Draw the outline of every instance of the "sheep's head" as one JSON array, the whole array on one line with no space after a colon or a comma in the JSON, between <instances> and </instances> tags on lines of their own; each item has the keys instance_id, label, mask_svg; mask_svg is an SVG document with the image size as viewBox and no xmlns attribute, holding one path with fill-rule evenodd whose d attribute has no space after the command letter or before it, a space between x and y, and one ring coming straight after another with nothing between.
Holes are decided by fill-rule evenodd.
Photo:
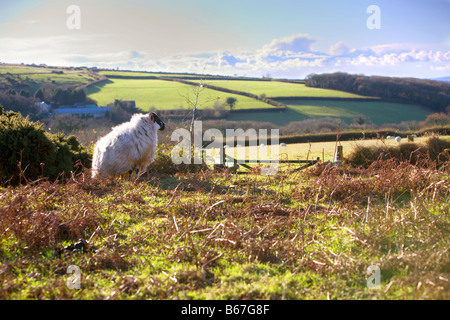
<instances>
[{"instance_id":1,"label":"sheep's head","mask_svg":"<svg viewBox=\"0 0 450 320\"><path fill-rule=\"evenodd\" d=\"M150 119L153 123L157 123L158 124L160 128L158 129L161 131L165 129L165 125L163 121L155 114L157 113L151 112L150 115Z\"/></svg>"}]
</instances>

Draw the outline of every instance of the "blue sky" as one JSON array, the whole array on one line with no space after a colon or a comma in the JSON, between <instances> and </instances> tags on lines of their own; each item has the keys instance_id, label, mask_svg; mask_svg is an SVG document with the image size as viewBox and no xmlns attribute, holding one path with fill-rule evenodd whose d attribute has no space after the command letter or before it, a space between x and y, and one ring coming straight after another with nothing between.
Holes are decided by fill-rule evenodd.
<instances>
[{"instance_id":1,"label":"blue sky","mask_svg":"<svg viewBox=\"0 0 450 320\"><path fill-rule=\"evenodd\" d=\"M73 0L9 1L0 0L0 62L15 63L31 63L68 66L93 66L137 70L257 76L269 75L281 78L302 78L309 74L340 71L360 74L436 78L450 75L450 0L371 0L321 1L283 0L272 1L260 0L168 0L160 1L142 0L120 1L116 0L78 1ZM366 22L373 15L366 11L371 4L380 8L380 29L369 29ZM67 9L72 4L80 9L79 28L71 29L66 26L73 16Z\"/></svg>"}]
</instances>

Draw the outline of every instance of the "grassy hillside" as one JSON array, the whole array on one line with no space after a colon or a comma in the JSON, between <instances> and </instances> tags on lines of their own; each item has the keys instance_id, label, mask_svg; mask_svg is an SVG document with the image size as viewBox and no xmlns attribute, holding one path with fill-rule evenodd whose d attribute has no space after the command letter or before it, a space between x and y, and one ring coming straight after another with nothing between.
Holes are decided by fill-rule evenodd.
<instances>
[{"instance_id":1,"label":"grassy hillside","mask_svg":"<svg viewBox=\"0 0 450 320\"><path fill-rule=\"evenodd\" d=\"M335 90L322 89L318 88L307 87L303 84L277 81L253 81L231 80L205 80L205 83L216 86L241 91L248 92L259 96L263 94L268 98L279 97L318 97L341 98L365 98L365 97L358 95Z\"/></svg>"},{"instance_id":2,"label":"grassy hillside","mask_svg":"<svg viewBox=\"0 0 450 320\"><path fill-rule=\"evenodd\" d=\"M231 90L240 91L233 94L218 91L211 89L205 89L200 96L203 101L215 99L220 96L223 103L230 95L238 100L235 109L271 108L271 106L255 99L237 94L243 92L274 99L286 105L288 110L279 113L255 111L228 115L226 120L237 121L256 121L269 122L278 126L286 125L291 122L328 117L340 119L349 124L353 122L356 117L362 116L366 122L381 125L387 123L397 123L409 121L423 121L430 112L422 107L415 105L386 102L374 97L367 97L351 93L335 90L308 87L301 83L295 83L279 81L262 81L253 79L243 80L217 80L205 75L203 82L208 85ZM193 99L192 91L195 86L169 81L154 80L122 79L111 78L108 82L89 88L89 98L99 101L100 106L111 102L115 99L135 100L140 108L146 111L153 106L161 110L187 107L184 96L189 92ZM148 73L140 72L112 71L100 71L99 73L106 76L142 77L146 76L184 78L194 77L194 75ZM214 100L204 105L209 108L213 106ZM199 79L192 81L199 83Z\"/></svg>"},{"instance_id":3,"label":"grassy hillside","mask_svg":"<svg viewBox=\"0 0 450 320\"><path fill-rule=\"evenodd\" d=\"M185 96L189 96L193 102L195 98L194 86L170 81L147 79L143 80L129 79L109 79L108 81L92 86L88 89L88 97L94 99L101 105L105 105L112 102L116 99L136 101L136 106L147 112L153 106L161 110L169 109L186 108L188 107ZM256 108L265 108L271 106L257 100L242 96L209 89L202 89L200 97L200 103L206 102L201 108L212 108L216 101L224 103L227 97L235 97L237 100L235 107L237 109L243 108L247 109Z\"/></svg>"},{"instance_id":4,"label":"grassy hillside","mask_svg":"<svg viewBox=\"0 0 450 320\"><path fill-rule=\"evenodd\" d=\"M71 86L75 87L87 84L98 79L95 74L88 71L87 69L71 68L44 67L21 65L10 65L0 64L0 87L2 86L12 88L19 92L22 89L27 90L32 96L38 88L47 83L53 84L57 86Z\"/></svg>"},{"instance_id":5,"label":"grassy hillside","mask_svg":"<svg viewBox=\"0 0 450 320\"><path fill-rule=\"evenodd\" d=\"M270 122L276 125L286 125L293 121L300 121L313 118L318 118L329 117L343 120L348 123L352 123L355 117L362 115L371 122L377 125L381 125L387 123L399 123L403 121L423 121L430 112L422 107L418 106L380 101L347 101L325 100L316 101L297 99L299 100L278 100L287 104L287 108L286 112L272 113L259 112L240 114L230 114L227 119L236 121L240 120L245 121L259 121Z\"/></svg>"},{"instance_id":6,"label":"grassy hillside","mask_svg":"<svg viewBox=\"0 0 450 320\"><path fill-rule=\"evenodd\" d=\"M16 188L6 187L0 189L0 299L284 299L288 300L305 299L449 299L449 238L450 187L448 162L437 168L430 163L424 168L385 160L366 169L323 167L315 167L302 171L295 171L291 168L274 176L260 176L256 170L246 176L205 170L195 173L152 173L150 180L133 183L119 179L98 181L90 180L88 173L63 183L41 182ZM380 288L369 288L367 270L372 265L380 269ZM74 277L66 272L71 265L80 269L80 290L68 286L66 282Z\"/></svg>"}]
</instances>

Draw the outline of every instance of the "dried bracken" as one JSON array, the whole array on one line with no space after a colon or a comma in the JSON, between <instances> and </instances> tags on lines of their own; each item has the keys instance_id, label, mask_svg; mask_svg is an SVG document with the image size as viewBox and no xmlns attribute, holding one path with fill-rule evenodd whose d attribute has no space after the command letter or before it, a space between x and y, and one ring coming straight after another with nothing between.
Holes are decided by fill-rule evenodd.
<instances>
[{"instance_id":1,"label":"dried bracken","mask_svg":"<svg viewBox=\"0 0 450 320\"><path fill-rule=\"evenodd\" d=\"M25 297L35 299L61 298L130 299L221 298L227 299L370 298L449 298L448 254L450 195L449 164L444 163L436 167L431 160L423 165L392 159L375 161L368 167L322 165L302 171L281 171L275 176L263 177L253 173L246 175L204 171L156 175L149 180L133 182L117 179L92 180L88 174L75 176L65 182L52 183L43 181L0 190L0 230L2 263L0 269L0 298ZM69 291L65 285L67 265L78 265L83 273L82 292ZM382 270L383 290L371 291L365 287L367 265L378 264ZM36 283L40 278L52 278L52 286ZM75 250L78 243L85 243L87 250ZM21 293L25 285L32 287L26 295ZM19 276L28 280L14 280Z\"/></svg>"}]
</instances>

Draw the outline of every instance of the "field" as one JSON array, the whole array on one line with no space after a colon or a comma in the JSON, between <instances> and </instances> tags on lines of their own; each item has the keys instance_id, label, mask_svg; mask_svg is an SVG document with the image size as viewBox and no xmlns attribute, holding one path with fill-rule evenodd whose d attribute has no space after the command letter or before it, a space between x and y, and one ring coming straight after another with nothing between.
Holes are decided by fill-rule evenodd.
<instances>
[{"instance_id":1,"label":"field","mask_svg":"<svg viewBox=\"0 0 450 320\"><path fill-rule=\"evenodd\" d=\"M299 121L309 119L316 119L326 117L340 119L348 123L352 123L355 117L362 115L371 122L377 125L381 125L387 123L399 123L403 121L423 121L430 112L422 107L412 105L379 101L347 101L325 100L316 101L310 100L303 100L300 98L297 100L287 100L279 99L279 101L287 104L287 111L280 113L272 113L256 112L249 114L233 114L229 115L228 120L257 121L270 122L281 126L293 121Z\"/></svg>"},{"instance_id":2,"label":"field","mask_svg":"<svg viewBox=\"0 0 450 320\"><path fill-rule=\"evenodd\" d=\"M238 299L315 300L370 299L450 299L449 225L450 187L448 162L439 168L432 166L418 167L411 164L386 161L372 165L368 170L345 165L340 168L316 167L300 171L287 168L274 176L261 176L256 169L245 176L206 170L194 172L151 173L150 179L132 183L123 179L92 181L87 173L64 183L37 182L25 186L0 188L0 299L7 299ZM376 267L380 272L379 282L372 281L367 270ZM79 278L68 273L68 266L79 269ZM162 150L157 161L164 163L169 155Z\"/></svg>"},{"instance_id":3,"label":"field","mask_svg":"<svg viewBox=\"0 0 450 320\"><path fill-rule=\"evenodd\" d=\"M188 108L185 96L188 95L191 101L195 101L195 87L186 84L170 81L147 79L142 80L130 79L110 79L105 83L100 83L88 89L88 96L96 101L99 105L104 106L112 102L116 99L127 100L135 100L136 106L144 111L148 111L150 108L154 107L160 110L183 108ZM202 89L199 102L205 104L200 108L212 108L216 101L224 103L227 97L235 97L237 100L235 107L237 109L243 108L247 109L256 108L271 108L271 106L257 100L247 97L204 88Z\"/></svg>"},{"instance_id":4,"label":"field","mask_svg":"<svg viewBox=\"0 0 450 320\"><path fill-rule=\"evenodd\" d=\"M263 94L268 98L279 97L317 97L340 98L368 98L366 97L341 91L308 87L303 84L277 81L255 81L233 80L210 80L206 79L203 83L207 84L234 90L252 93L259 96Z\"/></svg>"}]
</instances>

